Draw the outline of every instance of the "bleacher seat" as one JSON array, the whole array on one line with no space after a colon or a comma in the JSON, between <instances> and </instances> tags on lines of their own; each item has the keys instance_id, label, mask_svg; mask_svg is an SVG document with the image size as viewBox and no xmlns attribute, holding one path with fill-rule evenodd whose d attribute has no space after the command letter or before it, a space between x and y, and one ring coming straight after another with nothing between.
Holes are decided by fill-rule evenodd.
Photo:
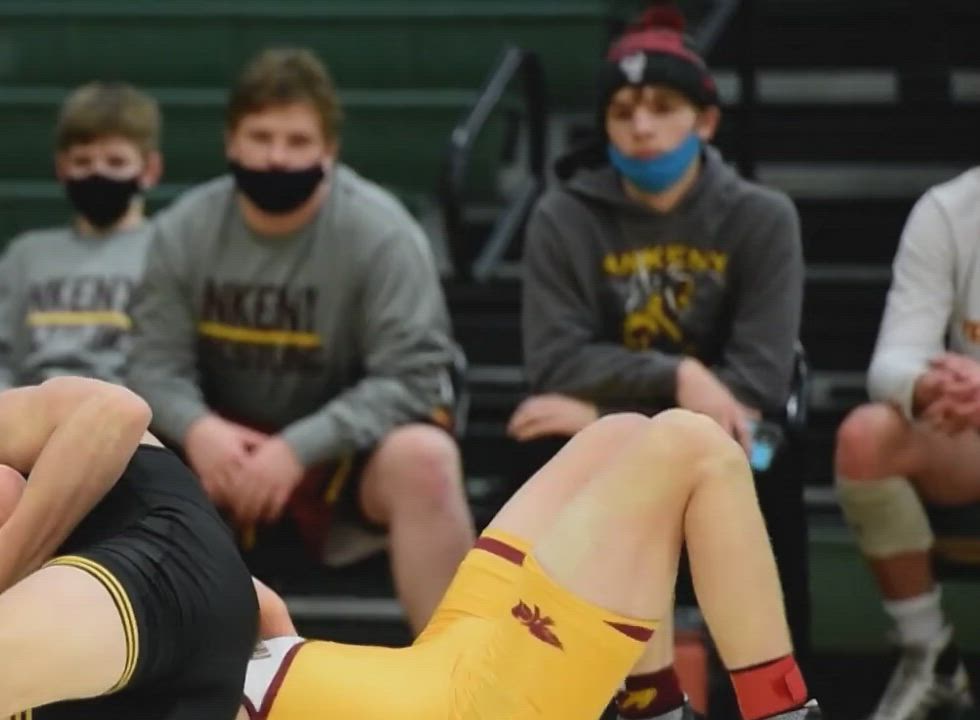
<instances>
[{"instance_id":1,"label":"bleacher seat","mask_svg":"<svg viewBox=\"0 0 980 720\"><path fill-rule=\"evenodd\" d=\"M484 78L488 64L506 42L538 51L545 59L554 99L577 108L584 92L590 92L596 58L602 50L612 0L369 0L322 3L315 0L278 0L272 3L255 0L174 0L119 3L108 0L6 0L0 7L4 47L0 55L0 85L69 86L98 77L124 78L146 86L206 88L227 86L246 57L269 45L300 45L314 48L327 59L341 87L382 89L419 88L473 88Z\"/></svg>"}]
</instances>

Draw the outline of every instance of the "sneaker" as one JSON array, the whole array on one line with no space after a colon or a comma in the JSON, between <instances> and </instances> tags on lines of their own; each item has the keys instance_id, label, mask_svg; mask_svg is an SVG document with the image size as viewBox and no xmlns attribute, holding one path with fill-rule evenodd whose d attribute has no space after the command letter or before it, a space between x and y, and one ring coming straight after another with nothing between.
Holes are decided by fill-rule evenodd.
<instances>
[{"instance_id":1,"label":"sneaker","mask_svg":"<svg viewBox=\"0 0 980 720\"><path fill-rule=\"evenodd\" d=\"M809 700L803 707L788 711L771 717L767 720L823 720L824 716L818 705L816 700Z\"/></svg>"},{"instance_id":2,"label":"sneaker","mask_svg":"<svg viewBox=\"0 0 980 720\"><path fill-rule=\"evenodd\" d=\"M973 706L973 701L969 688L969 680L961 660L955 658L955 665L951 674L942 674L937 671L937 664L944 652L957 653L952 644L952 628L947 626L941 635L927 646L908 646L901 649L899 660L880 700L869 720L926 720L934 710L946 710L952 718Z\"/></svg>"}]
</instances>

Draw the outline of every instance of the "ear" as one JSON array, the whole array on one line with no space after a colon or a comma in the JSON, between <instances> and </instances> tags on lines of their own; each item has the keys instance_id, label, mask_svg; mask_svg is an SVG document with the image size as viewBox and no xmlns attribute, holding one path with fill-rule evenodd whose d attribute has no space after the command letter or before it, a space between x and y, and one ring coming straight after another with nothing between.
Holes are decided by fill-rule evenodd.
<instances>
[{"instance_id":1,"label":"ear","mask_svg":"<svg viewBox=\"0 0 980 720\"><path fill-rule=\"evenodd\" d=\"M721 120L721 114L720 109L716 106L710 106L700 111L696 120L695 131L703 142L710 142L714 138Z\"/></svg>"},{"instance_id":2,"label":"ear","mask_svg":"<svg viewBox=\"0 0 980 720\"><path fill-rule=\"evenodd\" d=\"M153 151L145 155L145 166L143 172L140 174L139 183L142 190L148 190L155 186L159 181L163 172L163 160L160 151Z\"/></svg>"}]
</instances>

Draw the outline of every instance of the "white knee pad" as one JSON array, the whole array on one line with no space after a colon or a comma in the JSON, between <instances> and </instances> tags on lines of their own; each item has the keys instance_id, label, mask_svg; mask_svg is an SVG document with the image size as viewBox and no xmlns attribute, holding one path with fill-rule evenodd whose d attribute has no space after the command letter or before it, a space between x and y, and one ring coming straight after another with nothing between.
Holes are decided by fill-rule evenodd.
<instances>
[{"instance_id":1,"label":"white knee pad","mask_svg":"<svg viewBox=\"0 0 980 720\"><path fill-rule=\"evenodd\" d=\"M845 517L855 532L858 546L867 557L882 558L908 552L927 551L933 547L934 537L921 500L909 481L902 477L891 477L879 480L855 481L839 478L836 484L839 498Z\"/></svg>"}]
</instances>

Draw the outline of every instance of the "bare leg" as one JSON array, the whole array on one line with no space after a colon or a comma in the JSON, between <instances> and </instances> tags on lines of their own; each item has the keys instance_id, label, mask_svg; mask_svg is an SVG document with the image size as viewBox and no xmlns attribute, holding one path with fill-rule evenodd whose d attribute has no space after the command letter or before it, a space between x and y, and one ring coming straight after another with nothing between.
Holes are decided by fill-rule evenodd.
<instances>
[{"instance_id":1,"label":"bare leg","mask_svg":"<svg viewBox=\"0 0 980 720\"><path fill-rule=\"evenodd\" d=\"M521 578L524 556L541 535L549 529L565 505L633 434L643 431L650 421L645 416L622 414L603 417L578 433L543 467L518 489L485 530L475 549L467 554L431 621L416 642L427 642L459 619L470 617L495 618L510 611L513 604L513 587Z\"/></svg>"},{"instance_id":2,"label":"bare leg","mask_svg":"<svg viewBox=\"0 0 980 720\"><path fill-rule=\"evenodd\" d=\"M624 413L604 416L577 434L545 465L537 472L512 496L487 527L487 531L498 531L524 539L532 545L550 529L564 508L629 441L647 430L650 420L645 415Z\"/></svg>"},{"instance_id":3,"label":"bare leg","mask_svg":"<svg viewBox=\"0 0 980 720\"><path fill-rule=\"evenodd\" d=\"M661 670L674 664L673 606L662 617L661 623L653 637L647 644L643 655L631 671L631 674L646 674Z\"/></svg>"},{"instance_id":4,"label":"bare leg","mask_svg":"<svg viewBox=\"0 0 980 720\"><path fill-rule=\"evenodd\" d=\"M526 698L526 707L550 717L593 719L640 658L654 621L670 612L681 542L687 541L696 591L723 659L730 669L743 669L748 679L733 678L744 714L751 719L768 717L803 704L806 689L793 660L776 568L755 496L752 476L741 448L710 419L675 409L651 419L620 419L623 433L612 441L588 447L610 420L591 427L575 438L578 448L597 458L594 474L567 496L555 517L535 513L539 503L551 507L544 498L554 498L544 478L557 485L567 478L556 470L571 458L576 446L571 444L528 483L487 530L519 536L539 522L538 538L513 591L504 595L514 605L498 615L497 632L485 649L494 664L493 679L469 688L465 698L475 719L478 707L500 707L499 685L508 688L507 698ZM514 718L532 716L515 711Z\"/></svg>"},{"instance_id":5,"label":"bare leg","mask_svg":"<svg viewBox=\"0 0 980 720\"><path fill-rule=\"evenodd\" d=\"M756 501L752 475L740 447L709 419L682 411L666 411L650 421L648 431L633 438L611 462L569 502L554 524L535 547L535 556L553 579L579 597L620 614L640 618L661 618L670 610L681 543L686 539L696 593L725 665L731 668L752 666L792 653L783 607L781 590L764 523Z\"/></svg>"},{"instance_id":6,"label":"bare leg","mask_svg":"<svg viewBox=\"0 0 980 720\"><path fill-rule=\"evenodd\" d=\"M834 468L841 481L872 482L891 477L907 477L926 501L941 504L956 505L980 500L980 436L971 432L952 437L932 431L922 425L909 423L896 409L887 405L867 405L857 409L846 418L838 433ZM934 582L927 550L911 550L884 556L867 557L869 564L884 597L890 600L900 600L922 595L933 588Z\"/></svg>"},{"instance_id":7,"label":"bare leg","mask_svg":"<svg viewBox=\"0 0 980 720\"><path fill-rule=\"evenodd\" d=\"M428 425L416 424L401 427L391 432L371 458L365 470L361 490L361 503L367 518L390 528L392 569L398 594L416 634L425 626L474 539L473 525L463 490L461 464L458 450L453 440L442 430Z\"/></svg>"},{"instance_id":8,"label":"bare leg","mask_svg":"<svg viewBox=\"0 0 980 720\"><path fill-rule=\"evenodd\" d=\"M282 598L274 591L256 578L252 577L259 605L259 637L263 639L287 636L297 636L297 631L293 623L286 605Z\"/></svg>"},{"instance_id":9,"label":"bare leg","mask_svg":"<svg viewBox=\"0 0 980 720\"><path fill-rule=\"evenodd\" d=\"M967 677L942 608L940 592L934 581L929 554L935 542L922 501L939 504L962 504L980 499L980 436L971 431L952 436L938 433L922 424L908 422L893 406L877 404L859 407L846 418L838 431L835 464L840 501L884 599L884 609L894 623L902 654L872 717L876 720L898 720L929 715L939 707L959 707L970 703Z\"/></svg>"},{"instance_id":10,"label":"bare leg","mask_svg":"<svg viewBox=\"0 0 980 720\"><path fill-rule=\"evenodd\" d=\"M127 659L127 645L121 617L111 596L104 586L87 573L73 567L46 567L29 576L0 596L0 718L57 701L98 696L110 690L123 676Z\"/></svg>"},{"instance_id":11,"label":"bare leg","mask_svg":"<svg viewBox=\"0 0 980 720\"><path fill-rule=\"evenodd\" d=\"M525 539L532 545L550 529L565 506L576 495L635 437L649 431L650 418L637 414L606 415L576 435L513 496L488 527L488 531L499 530ZM649 642L640 660L630 671L630 675L644 675L669 668L674 662L672 611L672 607L661 614L662 624Z\"/></svg>"}]
</instances>

